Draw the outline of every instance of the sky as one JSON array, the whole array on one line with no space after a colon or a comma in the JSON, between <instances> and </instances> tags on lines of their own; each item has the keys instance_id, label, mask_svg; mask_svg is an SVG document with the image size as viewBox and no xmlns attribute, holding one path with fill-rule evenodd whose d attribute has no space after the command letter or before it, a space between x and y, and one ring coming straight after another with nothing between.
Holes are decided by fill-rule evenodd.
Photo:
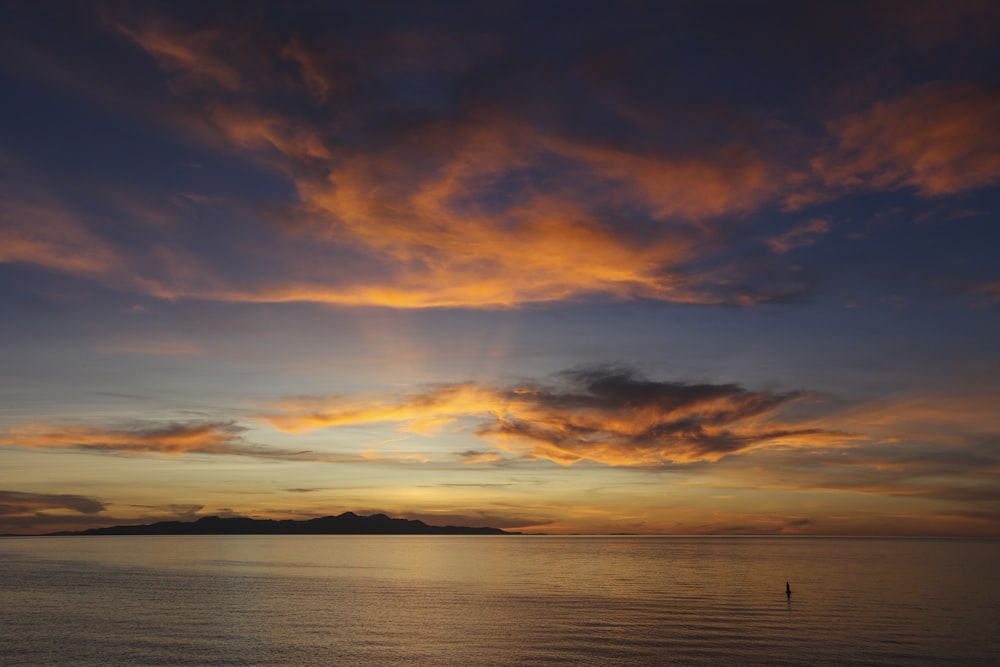
<instances>
[{"instance_id":1,"label":"sky","mask_svg":"<svg viewBox=\"0 0 1000 667\"><path fill-rule=\"evenodd\" d=\"M545 533L1000 536L1000 5L989 1L773 2L736 1L612 2L13 2L0 8L0 533L30 534L215 515L301 519L350 512Z\"/></svg>"}]
</instances>

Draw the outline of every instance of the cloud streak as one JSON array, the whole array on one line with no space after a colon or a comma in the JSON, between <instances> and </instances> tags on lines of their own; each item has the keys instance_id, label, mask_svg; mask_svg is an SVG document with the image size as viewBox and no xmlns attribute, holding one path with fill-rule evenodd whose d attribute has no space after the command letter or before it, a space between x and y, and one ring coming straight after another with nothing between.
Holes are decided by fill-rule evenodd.
<instances>
[{"instance_id":1,"label":"cloud streak","mask_svg":"<svg viewBox=\"0 0 1000 667\"><path fill-rule=\"evenodd\" d=\"M243 435L247 429L233 421L196 421L154 421L134 422L125 426L97 426L74 424L31 423L7 428L0 432L0 446L45 450L70 450L92 453L125 456L162 456L183 457L202 454L246 457L265 460L324 463L360 463L378 465L409 465L427 463L430 459L419 454L405 453L382 454L371 451L347 454L301 449L288 449L268 446L247 441ZM421 422L417 420L412 423L412 429L420 430Z\"/></svg>"},{"instance_id":2,"label":"cloud streak","mask_svg":"<svg viewBox=\"0 0 1000 667\"><path fill-rule=\"evenodd\" d=\"M44 494L4 490L0 490L0 517L4 517L33 516L46 510L69 511L79 514L91 515L103 512L106 508L106 504L93 498L71 494Z\"/></svg>"},{"instance_id":3,"label":"cloud streak","mask_svg":"<svg viewBox=\"0 0 1000 667\"><path fill-rule=\"evenodd\" d=\"M793 227L785 232L768 240L769 247L776 253L785 254L796 248L814 245L822 235L827 234L831 228L831 220L818 218L814 219Z\"/></svg>"},{"instance_id":4,"label":"cloud streak","mask_svg":"<svg viewBox=\"0 0 1000 667\"><path fill-rule=\"evenodd\" d=\"M6 184L0 191L0 263L28 264L97 280L103 280L122 271L121 261L112 248L96 236L72 213L43 197L17 196L12 192L13 188Z\"/></svg>"},{"instance_id":5,"label":"cloud streak","mask_svg":"<svg viewBox=\"0 0 1000 667\"><path fill-rule=\"evenodd\" d=\"M231 422L194 421L190 422L146 422L123 428L113 428L78 425L30 424L9 428L0 435L0 445L34 449L72 449L84 451L129 455L136 454L159 454L173 456L191 454L214 454L248 456L267 458L293 458L297 453L253 445L245 441L242 435L245 429Z\"/></svg>"},{"instance_id":6,"label":"cloud streak","mask_svg":"<svg viewBox=\"0 0 1000 667\"><path fill-rule=\"evenodd\" d=\"M729 488L736 486L811 493L834 492L973 505L983 509L995 506L1000 500L1000 424L995 409L997 396L990 392L977 395L929 395L889 398L867 402L849 409L834 412L812 422L813 427L827 430L838 428L855 433L854 437L832 447L818 446L803 450L772 448L732 457L712 469L710 483Z\"/></svg>"}]
</instances>

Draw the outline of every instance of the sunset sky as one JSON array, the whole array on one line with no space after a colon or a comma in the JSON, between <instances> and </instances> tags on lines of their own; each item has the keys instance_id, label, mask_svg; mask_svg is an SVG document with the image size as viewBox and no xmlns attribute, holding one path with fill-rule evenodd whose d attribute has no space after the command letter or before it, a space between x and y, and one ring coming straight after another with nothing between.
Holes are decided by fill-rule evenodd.
<instances>
[{"instance_id":1,"label":"sunset sky","mask_svg":"<svg viewBox=\"0 0 1000 667\"><path fill-rule=\"evenodd\" d=\"M217 515L305 519L347 511L547 533L787 534L1000 536L1000 6L994 2L576 2L14 2L0 9L0 533L36 533Z\"/></svg>"}]
</instances>

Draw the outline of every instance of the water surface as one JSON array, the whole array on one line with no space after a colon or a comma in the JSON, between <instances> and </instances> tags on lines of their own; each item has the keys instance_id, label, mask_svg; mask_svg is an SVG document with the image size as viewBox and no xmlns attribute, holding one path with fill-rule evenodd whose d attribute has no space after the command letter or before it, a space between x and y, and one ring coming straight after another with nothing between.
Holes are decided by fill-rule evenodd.
<instances>
[{"instance_id":1,"label":"water surface","mask_svg":"<svg viewBox=\"0 0 1000 667\"><path fill-rule=\"evenodd\" d=\"M269 665L285 667L319 665L706 664L1000 664L1000 585L993 575L1000 558L999 541L811 538L465 536L99 536L0 539L0 665ZM783 591L788 580L794 592L789 602Z\"/></svg>"}]
</instances>

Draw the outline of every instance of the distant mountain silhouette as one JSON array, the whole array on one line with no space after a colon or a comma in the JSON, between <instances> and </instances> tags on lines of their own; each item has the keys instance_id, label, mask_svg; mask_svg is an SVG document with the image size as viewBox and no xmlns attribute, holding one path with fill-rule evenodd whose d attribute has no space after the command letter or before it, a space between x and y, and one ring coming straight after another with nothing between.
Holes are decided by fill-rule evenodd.
<instances>
[{"instance_id":1,"label":"distant mountain silhouette","mask_svg":"<svg viewBox=\"0 0 1000 667\"><path fill-rule=\"evenodd\" d=\"M432 526L418 520L396 519L383 514L362 516L349 511L339 515L306 520L280 520L256 519L241 517L226 518L215 516L204 517L192 522L167 521L143 525L128 525L98 528L75 532L53 533L49 535L313 535L342 534L443 535L501 535L520 534L490 527Z\"/></svg>"}]
</instances>

